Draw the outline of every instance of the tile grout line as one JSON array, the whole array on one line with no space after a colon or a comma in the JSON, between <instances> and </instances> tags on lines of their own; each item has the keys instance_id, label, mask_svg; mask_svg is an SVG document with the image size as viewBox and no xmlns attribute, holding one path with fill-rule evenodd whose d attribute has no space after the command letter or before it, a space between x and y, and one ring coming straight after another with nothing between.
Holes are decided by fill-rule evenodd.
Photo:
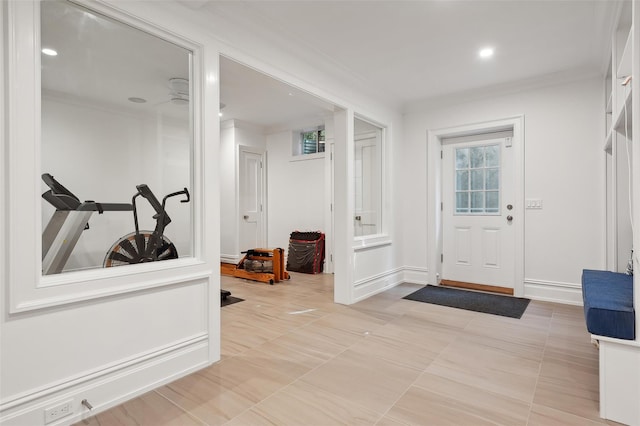
<instances>
[{"instance_id":1,"label":"tile grout line","mask_svg":"<svg viewBox=\"0 0 640 426\"><path fill-rule=\"evenodd\" d=\"M209 424L190 411L183 407L179 404L171 399L160 392L157 390L160 388L157 388L152 391L162 398L166 400L173 405L178 408L190 417L192 417L203 425L207 425L208 426ZM168 384L164 386L167 386L171 383Z\"/></svg>"}]
</instances>

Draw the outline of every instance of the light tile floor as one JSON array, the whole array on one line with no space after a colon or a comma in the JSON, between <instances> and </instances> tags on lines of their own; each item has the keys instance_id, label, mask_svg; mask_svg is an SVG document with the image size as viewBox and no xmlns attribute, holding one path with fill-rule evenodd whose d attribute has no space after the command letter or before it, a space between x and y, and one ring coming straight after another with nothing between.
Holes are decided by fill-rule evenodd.
<instances>
[{"instance_id":1,"label":"light tile floor","mask_svg":"<svg viewBox=\"0 0 640 426\"><path fill-rule=\"evenodd\" d=\"M222 360L216 364L78 423L82 425L386 425L573 425L609 424L598 417L598 351L590 342L581 307L532 301L520 320L444 307L401 299L421 286L404 284L349 307L333 303L333 277L329 275L309 275L292 273L292 279L272 286L223 276L221 285L245 301L222 308Z\"/></svg>"}]
</instances>

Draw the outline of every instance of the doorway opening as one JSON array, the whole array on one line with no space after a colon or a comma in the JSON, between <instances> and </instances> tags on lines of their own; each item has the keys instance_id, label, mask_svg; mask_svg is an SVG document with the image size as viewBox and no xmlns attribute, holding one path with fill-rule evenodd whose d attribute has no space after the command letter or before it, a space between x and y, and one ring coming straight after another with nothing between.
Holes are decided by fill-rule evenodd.
<instances>
[{"instance_id":1,"label":"doorway opening","mask_svg":"<svg viewBox=\"0 0 640 426\"><path fill-rule=\"evenodd\" d=\"M430 270L429 282L441 285L448 285L511 294L520 297L524 295L524 199L524 159L523 116L438 130L428 132L428 163L430 171L428 175L429 205L429 230L437 237L429 241Z\"/></svg>"},{"instance_id":2,"label":"doorway opening","mask_svg":"<svg viewBox=\"0 0 640 426\"><path fill-rule=\"evenodd\" d=\"M342 108L225 56L220 56L221 152L221 263L236 264L242 259L242 252L257 248L277 248L288 249L290 234L295 231L320 231L326 235L324 272L333 273L333 168L331 150L334 131L334 114Z\"/></svg>"}]
</instances>

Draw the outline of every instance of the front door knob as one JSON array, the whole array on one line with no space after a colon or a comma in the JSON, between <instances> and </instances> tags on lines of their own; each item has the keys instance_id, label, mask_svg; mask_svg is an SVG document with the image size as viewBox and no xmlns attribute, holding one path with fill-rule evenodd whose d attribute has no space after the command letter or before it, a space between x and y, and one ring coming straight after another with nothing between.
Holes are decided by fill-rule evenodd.
<instances>
[{"instance_id":1,"label":"front door knob","mask_svg":"<svg viewBox=\"0 0 640 426\"><path fill-rule=\"evenodd\" d=\"M506 218L508 222L511 222L513 220L513 216L509 215L510 216L506 216L508 217Z\"/></svg>"}]
</instances>

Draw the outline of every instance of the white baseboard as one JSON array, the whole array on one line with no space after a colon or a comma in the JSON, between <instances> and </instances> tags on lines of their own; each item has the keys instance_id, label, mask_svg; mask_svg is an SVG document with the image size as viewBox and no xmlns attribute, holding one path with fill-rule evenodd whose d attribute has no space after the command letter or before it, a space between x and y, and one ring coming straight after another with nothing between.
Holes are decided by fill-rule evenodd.
<instances>
[{"instance_id":1,"label":"white baseboard","mask_svg":"<svg viewBox=\"0 0 640 426\"><path fill-rule=\"evenodd\" d=\"M535 300L582 306L583 304L581 284L557 282L531 279L525 278L524 285L524 293L523 297L529 298Z\"/></svg>"},{"instance_id":2,"label":"white baseboard","mask_svg":"<svg viewBox=\"0 0 640 426\"><path fill-rule=\"evenodd\" d=\"M558 282L525 278L524 283L524 297L536 300L558 303L582 306L583 302L582 297L582 289L580 283L572 283ZM429 272L428 268L423 267L405 266L402 269L403 282L425 285L429 284L428 274Z\"/></svg>"},{"instance_id":3,"label":"white baseboard","mask_svg":"<svg viewBox=\"0 0 640 426\"><path fill-rule=\"evenodd\" d=\"M425 285L429 284L428 279L428 272L429 272L427 268L419 267L403 266L404 276L404 282L415 284Z\"/></svg>"},{"instance_id":4,"label":"white baseboard","mask_svg":"<svg viewBox=\"0 0 640 426\"><path fill-rule=\"evenodd\" d=\"M240 256L236 255L224 254L220 253L220 259L221 263L226 263L237 264L240 260Z\"/></svg>"},{"instance_id":5,"label":"white baseboard","mask_svg":"<svg viewBox=\"0 0 640 426\"><path fill-rule=\"evenodd\" d=\"M380 274L356 281L354 284L354 303L379 293L396 286L403 282L404 282L403 272L403 268L398 268L393 270Z\"/></svg>"},{"instance_id":6,"label":"white baseboard","mask_svg":"<svg viewBox=\"0 0 640 426\"><path fill-rule=\"evenodd\" d=\"M46 425L49 426L69 425L86 419L179 378L210 365L209 354L209 340L205 334L161 349L151 354L145 354L136 359L128 360L120 365L89 373L84 376L20 398L0 405L0 422L3 426L44 425L44 413L46 409L67 401L71 401L71 414ZM81 402L84 398L94 407L90 412Z\"/></svg>"}]
</instances>

